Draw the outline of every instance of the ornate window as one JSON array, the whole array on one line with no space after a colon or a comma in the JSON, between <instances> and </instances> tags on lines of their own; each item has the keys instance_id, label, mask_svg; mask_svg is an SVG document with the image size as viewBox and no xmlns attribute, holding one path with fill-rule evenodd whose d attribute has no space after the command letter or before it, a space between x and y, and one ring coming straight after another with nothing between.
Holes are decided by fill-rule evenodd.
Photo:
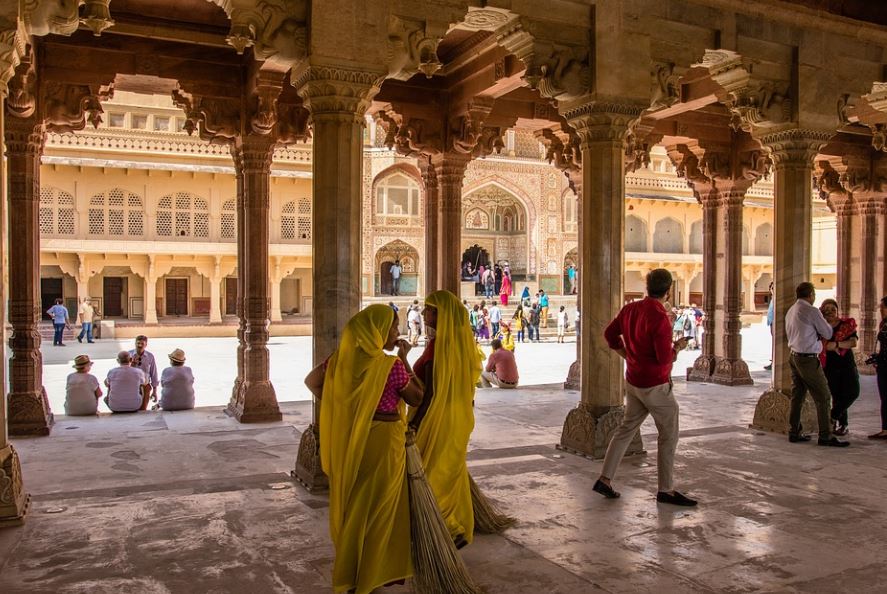
<instances>
[{"instance_id":1,"label":"ornate window","mask_svg":"<svg viewBox=\"0 0 887 594\"><path fill-rule=\"evenodd\" d=\"M419 187L417 183L406 175L395 173L381 180L376 186L376 206L375 211L377 215L389 216L412 217L419 217Z\"/></svg>"},{"instance_id":2,"label":"ornate window","mask_svg":"<svg viewBox=\"0 0 887 594\"><path fill-rule=\"evenodd\" d=\"M763 223L757 227L755 234L755 255L760 256L772 256L772 225L769 223Z\"/></svg>"},{"instance_id":3,"label":"ornate window","mask_svg":"<svg viewBox=\"0 0 887 594\"><path fill-rule=\"evenodd\" d=\"M235 240L237 235L236 203L236 199L229 199L222 204L220 223L220 238L223 240Z\"/></svg>"},{"instance_id":4,"label":"ornate window","mask_svg":"<svg viewBox=\"0 0 887 594\"><path fill-rule=\"evenodd\" d=\"M655 227L653 241L653 252L658 253L683 253L683 236L681 224L675 219L668 217L657 222Z\"/></svg>"},{"instance_id":5,"label":"ornate window","mask_svg":"<svg viewBox=\"0 0 887 594\"><path fill-rule=\"evenodd\" d=\"M643 220L634 215L627 215L625 223L625 244L624 248L626 252L636 252L643 253L648 252L648 242L647 225Z\"/></svg>"},{"instance_id":6,"label":"ornate window","mask_svg":"<svg viewBox=\"0 0 887 594\"><path fill-rule=\"evenodd\" d=\"M114 188L106 192L94 194L90 199L87 213L88 221L88 231L90 236L117 237L142 237L144 233L144 206L142 198L136 194L119 188Z\"/></svg>"},{"instance_id":7,"label":"ornate window","mask_svg":"<svg viewBox=\"0 0 887 594\"><path fill-rule=\"evenodd\" d=\"M187 192L177 192L162 197L158 203L156 225L156 235L161 238L209 238L209 209L208 202L204 199Z\"/></svg>"},{"instance_id":8,"label":"ornate window","mask_svg":"<svg viewBox=\"0 0 887 594\"><path fill-rule=\"evenodd\" d=\"M293 200L284 204L281 210L280 229L280 234L281 240L288 241L310 241L312 237L312 207L310 198L301 198L298 200Z\"/></svg>"},{"instance_id":9,"label":"ornate window","mask_svg":"<svg viewBox=\"0 0 887 594\"><path fill-rule=\"evenodd\" d=\"M573 192L566 192L563 197L564 219L564 232L577 232L578 228L578 198Z\"/></svg>"},{"instance_id":10,"label":"ornate window","mask_svg":"<svg viewBox=\"0 0 887 594\"><path fill-rule=\"evenodd\" d=\"M74 198L72 194L52 187L40 188L39 225L41 235L73 236L75 232L75 219Z\"/></svg>"}]
</instances>

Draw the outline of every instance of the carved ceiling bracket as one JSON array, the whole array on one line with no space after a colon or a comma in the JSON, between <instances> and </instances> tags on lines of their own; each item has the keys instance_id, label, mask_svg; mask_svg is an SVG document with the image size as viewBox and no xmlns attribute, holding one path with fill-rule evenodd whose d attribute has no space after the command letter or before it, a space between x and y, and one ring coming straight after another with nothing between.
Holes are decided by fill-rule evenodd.
<instances>
[{"instance_id":1,"label":"carved ceiling bracket","mask_svg":"<svg viewBox=\"0 0 887 594\"><path fill-rule=\"evenodd\" d=\"M841 183L841 176L838 170L835 169L830 161L826 159L822 159L817 162L814 174L814 184L818 191L820 199L824 200L832 207L832 195L838 195L845 196L849 195Z\"/></svg>"},{"instance_id":2,"label":"carved ceiling bracket","mask_svg":"<svg viewBox=\"0 0 887 594\"><path fill-rule=\"evenodd\" d=\"M650 110L656 110L670 107L675 104L681 101L681 89L680 78L686 73L687 68L678 67L672 62L655 62L651 68L652 86Z\"/></svg>"},{"instance_id":3,"label":"carved ceiling bracket","mask_svg":"<svg viewBox=\"0 0 887 594\"><path fill-rule=\"evenodd\" d=\"M187 92L179 83L172 93L173 102L185 112L186 120L184 126L185 131L192 136L196 131L200 138L214 144L223 144L231 142L237 137L240 131L241 109L241 103L240 99L228 98L205 97Z\"/></svg>"},{"instance_id":4,"label":"carved ceiling bracket","mask_svg":"<svg viewBox=\"0 0 887 594\"><path fill-rule=\"evenodd\" d=\"M308 52L308 0L259 0L255 2L235 2L230 10L231 28L226 40L239 54L243 54L248 47L252 47L256 59L278 64L284 71L306 57Z\"/></svg>"},{"instance_id":5,"label":"carved ceiling bracket","mask_svg":"<svg viewBox=\"0 0 887 594\"><path fill-rule=\"evenodd\" d=\"M27 54L29 50L27 42L28 36L22 20L15 20L16 28L0 31L0 97L8 97L8 85L16 73L16 69Z\"/></svg>"},{"instance_id":6,"label":"carved ceiling bracket","mask_svg":"<svg viewBox=\"0 0 887 594\"><path fill-rule=\"evenodd\" d=\"M650 152L653 146L660 142L663 138L663 134L657 134L653 132L655 122L645 120L642 118L635 121L629 128L625 144L625 162L626 172L633 172L650 165Z\"/></svg>"},{"instance_id":7,"label":"carved ceiling bracket","mask_svg":"<svg viewBox=\"0 0 887 594\"><path fill-rule=\"evenodd\" d=\"M7 109L10 114L21 118L27 118L34 114L37 106L37 86L35 56L30 45L20 58L18 65L13 70L13 75L8 82L8 97L6 103Z\"/></svg>"},{"instance_id":8,"label":"carved ceiling bracket","mask_svg":"<svg viewBox=\"0 0 887 594\"><path fill-rule=\"evenodd\" d=\"M101 116L104 112L100 102L113 97L114 83L107 85L96 84L84 85L50 82L43 89L44 117L48 130L61 133L83 130L88 122L97 128L103 120Z\"/></svg>"},{"instance_id":9,"label":"carved ceiling bracket","mask_svg":"<svg viewBox=\"0 0 887 594\"><path fill-rule=\"evenodd\" d=\"M405 81L420 72L430 79L443 65L440 61L437 54L438 45L447 31L448 22L421 21L390 15L388 25L388 52L387 61L389 78Z\"/></svg>"},{"instance_id":10,"label":"carved ceiling bracket","mask_svg":"<svg viewBox=\"0 0 887 594\"><path fill-rule=\"evenodd\" d=\"M867 154L855 154L845 155L836 169L841 173L839 181L845 191L854 195L875 193L880 194L887 192L887 156L880 152L871 152Z\"/></svg>"},{"instance_id":11,"label":"carved ceiling bracket","mask_svg":"<svg viewBox=\"0 0 887 594\"><path fill-rule=\"evenodd\" d=\"M546 160L566 175L571 189L578 195L582 166L582 157L580 147L580 140L570 127L564 124L559 130L543 129L536 133L536 137L546 149Z\"/></svg>"},{"instance_id":12,"label":"carved ceiling bracket","mask_svg":"<svg viewBox=\"0 0 887 594\"><path fill-rule=\"evenodd\" d=\"M109 4L111 0L85 0L84 10L80 20L81 23L92 31L95 36L100 36L104 30L114 25L115 21L111 17Z\"/></svg>"}]
</instances>

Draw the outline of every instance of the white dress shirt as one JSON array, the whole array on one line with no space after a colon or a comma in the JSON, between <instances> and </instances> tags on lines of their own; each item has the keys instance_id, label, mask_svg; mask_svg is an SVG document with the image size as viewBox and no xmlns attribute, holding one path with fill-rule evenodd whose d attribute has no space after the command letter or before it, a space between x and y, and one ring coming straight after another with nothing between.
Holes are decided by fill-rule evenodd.
<instances>
[{"instance_id":1,"label":"white dress shirt","mask_svg":"<svg viewBox=\"0 0 887 594\"><path fill-rule=\"evenodd\" d=\"M824 318L820 310L804 299L798 299L794 305L789 309L785 316L786 334L790 350L795 353L817 354L822 351L821 338L830 339L833 335L833 329Z\"/></svg>"}]
</instances>

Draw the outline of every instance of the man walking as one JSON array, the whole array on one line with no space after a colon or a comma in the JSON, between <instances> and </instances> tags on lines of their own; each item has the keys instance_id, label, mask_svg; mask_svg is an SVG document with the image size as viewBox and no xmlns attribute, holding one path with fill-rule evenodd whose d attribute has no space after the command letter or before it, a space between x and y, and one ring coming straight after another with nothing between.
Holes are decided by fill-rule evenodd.
<instances>
[{"instance_id":1,"label":"man walking","mask_svg":"<svg viewBox=\"0 0 887 594\"><path fill-rule=\"evenodd\" d=\"M65 346L63 342L63 334L65 329L70 327L70 325L67 308L63 305L63 298L56 298L53 306L48 309L46 313L51 317L53 321L54 333L53 346Z\"/></svg>"},{"instance_id":2,"label":"man walking","mask_svg":"<svg viewBox=\"0 0 887 594\"><path fill-rule=\"evenodd\" d=\"M622 423L615 431L606 453L601 475L592 489L610 499L618 498L620 494L612 488L611 481L619 464L635 434L648 415L652 414L659 432L657 459L658 481L657 502L684 506L694 506L698 503L673 489L673 465L679 430L679 406L673 394L671 370L678 353L687 346L687 338L683 337L673 342L671 325L664 307L673 281L671 274L665 269L655 269L646 276L647 298L625 305L603 334L609 346L626 360L626 405Z\"/></svg>"},{"instance_id":3,"label":"man walking","mask_svg":"<svg viewBox=\"0 0 887 594\"><path fill-rule=\"evenodd\" d=\"M496 304L494 300L488 312L489 314L489 318L492 328L492 332L491 336L495 337L499 332L499 328L502 316L500 308Z\"/></svg>"},{"instance_id":4,"label":"man walking","mask_svg":"<svg viewBox=\"0 0 887 594\"><path fill-rule=\"evenodd\" d=\"M399 259L390 267L390 272L392 279L392 296L398 296L399 294L401 273L402 273L402 268Z\"/></svg>"},{"instance_id":5,"label":"man walking","mask_svg":"<svg viewBox=\"0 0 887 594\"><path fill-rule=\"evenodd\" d=\"M77 338L78 342L82 343L84 336L86 336L88 343L93 343L93 323L96 313L93 306L91 304L89 297L85 297L82 302L79 308L78 313L81 325L81 330Z\"/></svg>"},{"instance_id":6,"label":"man walking","mask_svg":"<svg viewBox=\"0 0 887 594\"><path fill-rule=\"evenodd\" d=\"M131 366L142 370L147 378L150 385L148 392L156 403L158 393L159 379L154 355L146 350L148 339L146 335L138 335L135 340L135 348L129 351L131 359Z\"/></svg>"},{"instance_id":7,"label":"man walking","mask_svg":"<svg viewBox=\"0 0 887 594\"><path fill-rule=\"evenodd\" d=\"M535 336L535 342L539 342L540 340L539 330L540 316L538 304L534 303L530 308L528 322L528 333L530 342L534 342L534 334Z\"/></svg>"},{"instance_id":8,"label":"man walking","mask_svg":"<svg viewBox=\"0 0 887 594\"><path fill-rule=\"evenodd\" d=\"M541 325L544 329L548 327L548 320L549 298L547 294L545 294L544 290L540 289L539 294L540 317Z\"/></svg>"},{"instance_id":9,"label":"man walking","mask_svg":"<svg viewBox=\"0 0 887 594\"><path fill-rule=\"evenodd\" d=\"M787 312L785 318L786 335L791 353L789 362L791 367L792 385L792 393L789 418L789 441L793 443L809 441L811 436L802 434L801 419L801 410L808 390L815 403L819 428L818 446L849 447L849 442L837 440L831 433L832 424L830 416L831 396L826 378L819 360L819 355L822 349L822 339L832 339L833 330L818 308L813 306L815 299L815 288L811 282L803 282L796 287L797 300Z\"/></svg>"}]
</instances>

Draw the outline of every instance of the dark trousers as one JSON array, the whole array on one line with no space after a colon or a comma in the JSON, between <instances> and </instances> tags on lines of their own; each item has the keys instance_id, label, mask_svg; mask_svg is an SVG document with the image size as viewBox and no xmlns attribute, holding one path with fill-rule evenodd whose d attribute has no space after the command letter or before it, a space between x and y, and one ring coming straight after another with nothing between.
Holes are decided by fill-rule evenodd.
<instances>
[{"instance_id":1,"label":"dark trousers","mask_svg":"<svg viewBox=\"0 0 887 594\"><path fill-rule=\"evenodd\" d=\"M536 341L540 340L539 325L537 324L530 324L528 327L529 340L532 341L534 340L534 335Z\"/></svg>"},{"instance_id":2,"label":"dark trousers","mask_svg":"<svg viewBox=\"0 0 887 594\"><path fill-rule=\"evenodd\" d=\"M831 397L827 381L818 357L810 357L793 354L790 357L790 364L792 380L792 390L789 421L791 434L801 434L801 411L807 392L809 391L816 407L817 418L820 439L831 439L831 423L830 419Z\"/></svg>"},{"instance_id":3,"label":"dark trousers","mask_svg":"<svg viewBox=\"0 0 887 594\"><path fill-rule=\"evenodd\" d=\"M848 409L860 395L860 385L858 372L855 365L846 369L831 370L828 365L825 372L832 399L831 418L844 427L848 427ZM853 357L852 352L845 356Z\"/></svg>"},{"instance_id":4,"label":"dark trousers","mask_svg":"<svg viewBox=\"0 0 887 594\"><path fill-rule=\"evenodd\" d=\"M881 417L881 429L887 432L887 363L882 363L877 366L877 384L881 405L880 409Z\"/></svg>"},{"instance_id":5,"label":"dark trousers","mask_svg":"<svg viewBox=\"0 0 887 594\"><path fill-rule=\"evenodd\" d=\"M492 328L492 336L494 339L497 335L499 331L500 323L498 322L491 322Z\"/></svg>"},{"instance_id":6,"label":"dark trousers","mask_svg":"<svg viewBox=\"0 0 887 594\"><path fill-rule=\"evenodd\" d=\"M63 335L65 327L64 323L60 324L54 324L54 340L53 345L59 345L63 344Z\"/></svg>"}]
</instances>

